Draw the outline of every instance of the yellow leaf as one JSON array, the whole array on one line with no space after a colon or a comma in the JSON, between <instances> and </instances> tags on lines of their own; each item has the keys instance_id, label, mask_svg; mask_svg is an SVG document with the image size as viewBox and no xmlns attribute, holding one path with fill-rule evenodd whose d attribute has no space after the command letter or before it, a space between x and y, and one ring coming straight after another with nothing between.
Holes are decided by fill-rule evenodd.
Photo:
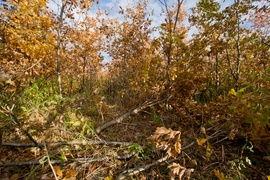
<instances>
[{"instance_id":1,"label":"yellow leaf","mask_svg":"<svg viewBox=\"0 0 270 180\"><path fill-rule=\"evenodd\" d=\"M223 99L223 97L221 95L217 98L220 98L218 99L222 101Z\"/></svg>"},{"instance_id":2,"label":"yellow leaf","mask_svg":"<svg viewBox=\"0 0 270 180\"><path fill-rule=\"evenodd\" d=\"M63 173L60 167L58 166L54 166L54 171L55 169L56 174L62 178L63 174Z\"/></svg>"},{"instance_id":3,"label":"yellow leaf","mask_svg":"<svg viewBox=\"0 0 270 180\"><path fill-rule=\"evenodd\" d=\"M206 139L197 139L197 142L199 146L201 146L208 140Z\"/></svg>"},{"instance_id":4,"label":"yellow leaf","mask_svg":"<svg viewBox=\"0 0 270 180\"><path fill-rule=\"evenodd\" d=\"M207 160L210 161L210 157L212 153L212 147L208 141L207 143L206 156Z\"/></svg>"},{"instance_id":5,"label":"yellow leaf","mask_svg":"<svg viewBox=\"0 0 270 180\"><path fill-rule=\"evenodd\" d=\"M76 173L76 171L77 170L73 169L69 171L68 171L65 178L75 177Z\"/></svg>"},{"instance_id":6,"label":"yellow leaf","mask_svg":"<svg viewBox=\"0 0 270 180\"><path fill-rule=\"evenodd\" d=\"M215 175L216 175L219 180L226 180L226 179L223 173L220 173L219 170L214 170Z\"/></svg>"},{"instance_id":7,"label":"yellow leaf","mask_svg":"<svg viewBox=\"0 0 270 180\"><path fill-rule=\"evenodd\" d=\"M229 94L236 96L237 93L236 92L234 89L231 89L229 92Z\"/></svg>"},{"instance_id":8,"label":"yellow leaf","mask_svg":"<svg viewBox=\"0 0 270 180\"><path fill-rule=\"evenodd\" d=\"M252 105L252 103L250 102L247 103L247 108L250 108Z\"/></svg>"},{"instance_id":9,"label":"yellow leaf","mask_svg":"<svg viewBox=\"0 0 270 180\"><path fill-rule=\"evenodd\" d=\"M107 177L106 176L105 180L113 180L113 177L111 176Z\"/></svg>"}]
</instances>

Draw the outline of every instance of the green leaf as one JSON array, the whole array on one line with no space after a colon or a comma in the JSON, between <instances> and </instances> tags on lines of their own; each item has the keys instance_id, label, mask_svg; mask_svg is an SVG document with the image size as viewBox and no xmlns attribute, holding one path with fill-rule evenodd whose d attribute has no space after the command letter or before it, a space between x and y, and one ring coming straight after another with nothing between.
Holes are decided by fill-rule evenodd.
<instances>
[{"instance_id":1,"label":"green leaf","mask_svg":"<svg viewBox=\"0 0 270 180\"><path fill-rule=\"evenodd\" d=\"M72 125L77 126L81 125L81 121L77 121Z\"/></svg>"},{"instance_id":2,"label":"green leaf","mask_svg":"<svg viewBox=\"0 0 270 180\"><path fill-rule=\"evenodd\" d=\"M242 88L237 92L240 93L244 92L247 88L249 86L245 86L247 87Z\"/></svg>"}]
</instances>

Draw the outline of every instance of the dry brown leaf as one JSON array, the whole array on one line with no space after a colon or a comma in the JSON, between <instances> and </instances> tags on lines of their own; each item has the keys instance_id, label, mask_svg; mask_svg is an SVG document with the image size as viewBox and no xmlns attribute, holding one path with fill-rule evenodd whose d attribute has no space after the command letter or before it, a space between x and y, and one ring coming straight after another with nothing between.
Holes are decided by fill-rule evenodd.
<instances>
[{"instance_id":1,"label":"dry brown leaf","mask_svg":"<svg viewBox=\"0 0 270 180\"><path fill-rule=\"evenodd\" d=\"M167 151L167 154L172 157L175 158L177 157L178 153L174 150L171 149L173 148L169 148Z\"/></svg>"},{"instance_id":2,"label":"dry brown leaf","mask_svg":"<svg viewBox=\"0 0 270 180\"><path fill-rule=\"evenodd\" d=\"M229 135L228 136L229 139L232 140L233 140L235 136L238 131L237 129L232 129Z\"/></svg>"},{"instance_id":3,"label":"dry brown leaf","mask_svg":"<svg viewBox=\"0 0 270 180\"><path fill-rule=\"evenodd\" d=\"M179 175L179 179L181 180L186 170L187 169L183 169Z\"/></svg>"},{"instance_id":4,"label":"dry brown leaf","mask_svg":"<svg viewBox=\"0 0 270 180\"><path fill-rule=\"evenodd\" d=\"M157 131L156 129L155 134L167 134L171 132L173 130L169 129L168 129L164 127L157 127Z\"/></svg>"},{"instance_id":5,"label":"dry brown leaf","mask_svg":"<svg viewBox=\"0 0 270 180\"><path fill-rule=\"evenodd\" d=\"M185 172L185 173L187 177L187 179L190 179L191 173L194 172L194 169L187 169Z\"/></svg>"},{"instance_id":6,"label":"dry brown leaf","mask_svg":"<svg viewBox=\"0 0 270 180\"><path fill-rule=\"evenodd\" d=\"M186 167L191 168L195 167L196 165L197 167L197 163L198 164L196 160L190 160L186 166Z\"/></svg>"},{"instance_id":7,"label":"dry brown leaf","mask_svg":"<svg viewBox=\"0 0 270 180\"><path fill-rule=\"evenodd\" d=\"M182 165L176 164L178 163L174 163L168 167L171 169L170 174L170 176L171 180L174 180L175 178L175 176L179 175L179 179L181 179L184 174L186 170L186 168L181 166Z\"/></svg>"},{"instance_id":8,"label":"dry brown leaf","mask_svg":"<svg viewBox=\"0 0 270 180\"><path fill-rule=\"evenodd\" d=\"M177 135L181 133L180 131L173 131L169 133L164 140L174 139Z\"/></svg>"},{"instance_id":9,"label":"dry brown leaf","mask_svg":"<svg viewBox=\"0 0 270 180\"><path fill-rule=\"evenodd\" d=\"M46 180L50 178L46 175L48 174L45 174L41 176L41 180Z\"/></svg>"},{"instance_id":10,"label":"dry brown leaf","mask_svg":"<svg viewBox=\"0 0 270 180\"><path fill-rule=\"evenodd\" d=\"M157 141L160 136L161 135L155 134L153 135L151 135L148 139L148 140L153 141Z\"/></svg>"},{"instance_id":11,"label":"dry brown leaf","mask_svg":"<svg viewBox=\"0 0 270 180\"><path fill-rule=\"evenodd\" d=\"M181 152L181 143L180 142L176 142L174 145L175 149L175 150L179 155Z\"/></svg>"},{"instance_id":12,"label":"dry brown leaf","mask_svg":"<svg viewBox=\"0 0 270 180\"><path fill-rule=\"evenodd\" d=\"M206 131L204 127L201 127L201 133L205 135L206 135Z\"/></svg>"}]
</instances>

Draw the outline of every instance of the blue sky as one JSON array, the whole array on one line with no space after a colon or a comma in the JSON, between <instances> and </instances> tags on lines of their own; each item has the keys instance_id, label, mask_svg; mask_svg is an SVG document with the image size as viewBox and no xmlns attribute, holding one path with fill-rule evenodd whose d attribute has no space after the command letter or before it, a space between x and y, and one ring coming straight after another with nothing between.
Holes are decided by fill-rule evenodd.
<instances>
[{"instance_id":1,"label":"blue sky","mask_svg":"<svg viewBox=\"0 0 270 180\"><path fill-rule=\"evenodd\" d=\"M128 7L133 7L131 6L139 0L100 0L98 4L94 4L90 12L89 13L94 17L99 8L103 10L107 9L110 13L109 14L109 18L113 18L119 17L120 6L124 9ZM162 10L162 4L158 1L160 0L148 0L148 5L149 9L153 9L154 10L154 14L152 18L153 22L152 25L154 26L158 26L162 23L164 22L165 17L164 13L163 15L161 14ZM188 14L192 14L190 8L195 7L198 0L184 0L183 4L185 8L185 10ZM220 3L222 9L229 5L233 4L233 0L215 0ZM55 11L57 11L57 6L55 2L60 4L61 0L49 0L54 2L49 3L49 7ZM188 34L188 39L190 39L192 34L196 33L196 29L192 28ZM173 5L171 4L177 5L177 0L167 0L168 4ZM189 26L188 19L186 18L184 22L185 26ZM79 18L78 15L76 19Z\"/></svg>"},{"instance_id":2,"label":"blue sky","mask_svg":"<svg viewBox=\"0 0 270 180\"><path fill-rule=\"evenodd\" d=\"M119 17L118 12L120 9L120 5L124 10L126 7L130 7L138 0L100 0L99 4L97 5L95 4L92 9L92 13L95 13L98 9L98 8L111 10L110 11L110 16L113 17ZM164 13L163 15L161 14L163 6L162 5L159 1L160 0L148 0L148 5L149 9L153 9L154 11L154 15L152 18L153 22L153 26L158 26L162 23L164 22L165 17ZM192 14L190 8L195 7L198 0L184 0L183 6L184 6L185 10L188 14ZM223 9L228 6L232 4L233 4L233 0L216 0L221 4L221 8ZM177 0L167 0L169 5L177 5ZM196 29L192 28L188 34L188 39L191 38L192 33L196 33ZM189 26L188 19L186 18L184 22L185 26Z\"/></svg>"}]
</instances>

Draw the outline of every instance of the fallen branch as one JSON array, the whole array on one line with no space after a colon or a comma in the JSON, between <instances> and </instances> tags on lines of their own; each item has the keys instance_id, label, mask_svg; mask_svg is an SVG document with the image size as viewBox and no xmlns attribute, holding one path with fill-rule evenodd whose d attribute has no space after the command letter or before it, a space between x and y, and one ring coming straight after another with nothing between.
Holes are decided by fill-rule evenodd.
<instances>
[{"instance_id":1,"label":"fallen branch","mask_svg":"<svg viewBox=\"0 0 270 180\"><path fill-rule=\"evenodd\" d=\"M142 166L131 169L121 172L123 174L116 179L118 180L122 180L126 178L127 177L135 175L141 172L151 168L152 167L160 164L164 162L170 158L169 154L168 156L167 154L166 156L160 159L159 159L153 163L149 164L145 166ZM188 145L182 148L181 151L183 151L191 147L195 144L197 143L197 141L193 141ZM208 140L215 138L224 133L215 133L217 132L213 133L217 135L213 136L208 136L207 139ZM172 162L179 158L180 157L177 157L170 162ZM117 174L119 173L115 173L115 175Z\"/></svg>"},{"instance_id":2,"label":"fallen branch","mask_svg":"<svg viewBox=\"0 0 270 180\"><path fill-rule=\"evenodd\" d=\"M50 160L50 163L53 164L58 164L70 162L77 162L81 163L92 162L101 162L107 160L112 160L113 157L113 159L124 160L129 159L135 154L134 150L133 152L125 156L111 156L99 158L95 158L89 157L81 158L69 159L63 162L62 160ZM42 161L28 161L26 162L18 162L4 163L0 163L0 167L17 166L35 165L38 165L46 163Z\"/></svg>"},{"instance_id":3,"label":"fallen branch","mask_svg":"<svg viewBox=\"0 0 270 180\"><path fill-rule=\"evenodd\" d=\"M25 130L15 114L12 112L10 112L11 117L12 116L16 123L19 127L28 137L34 144L35 147L39 147L40 146L34 138Z\"/></svg>"},{"instance_id":4,"label":"fallen branch","mask_svg":"<svg viewBox=\"0 0 270 180\"><path fill-rule=\"evenodd\" d=\"M43 144L46 152L49 165L51 168L54 176L56 180L58 180L58 178L54 168L52 165L49 154L47 149L46 144L44 140L44 136L43 138ZM42 135L43 137L43 134Z\"/></svg>"},{"instance_id":5,"label":"fallen branch","mask_svg":"<svg viewBox=\"0 0 270 180\"><path fill-rule=\"evenodd\" d=\"M116 119L106 123L105 124L101 126L96 128L96 132L99 133L103 130L112 125L115 124L121 123L124 119L130 116L138 113L144 109L145 109L154 105L162 102L166 100L160 100L162 101L158 101L146 102L142 105L136 108L121 116L117 118Z\"/></svg>"},{"instance_id":6,"label":"fallen branch","mask_svg":"<svg viewBox=\"0 0 270 180\"><path fill-rule=\"evenodd\" d=\"M132 145L137 143L129 142L119 142L103 141L71 141L69 142L58 142L44 143L48 146L65 145L97 145L105 145L103 144L110 145ZM21 147L35 147L37 146L33 143L22 144L14 143L7 143L3 142L2 145L3 146Z\"/></svg>"},{"instance_id":7,"label":"fallen branch","mask_svg":"<svg viewBox=\"0 0 270 180\"><path fill-rule=\"evenodd\" d=\"M13 112L13 110L15 106L15 104L13 104L11 108L8 105L7 107L7 102L6 105L2 106L1 104L1 107L4 111L6 113L9 113L14 120L15 122L18 126L30 140L34 143L36 147L40 147L36 140L25 130L17 117ZM6 115L8 114L4 114Z\"/></svg>"},{"instance_id":8,"label":"fallen branch","mask_svg":"<svg viewBox=\"0 0 270 180\"><path fill-rule=\"evenodd\" d=\"M121 176L116 179L118 180L122 180L126 178L127 177L138 174L138 173L146 170L152 167L160 164L170 158L169 154L168 156L167 154L166 156L158 160L153 163L149 164L145 166L142 166L128 170Z\"/></svg>"}]
</instances>

